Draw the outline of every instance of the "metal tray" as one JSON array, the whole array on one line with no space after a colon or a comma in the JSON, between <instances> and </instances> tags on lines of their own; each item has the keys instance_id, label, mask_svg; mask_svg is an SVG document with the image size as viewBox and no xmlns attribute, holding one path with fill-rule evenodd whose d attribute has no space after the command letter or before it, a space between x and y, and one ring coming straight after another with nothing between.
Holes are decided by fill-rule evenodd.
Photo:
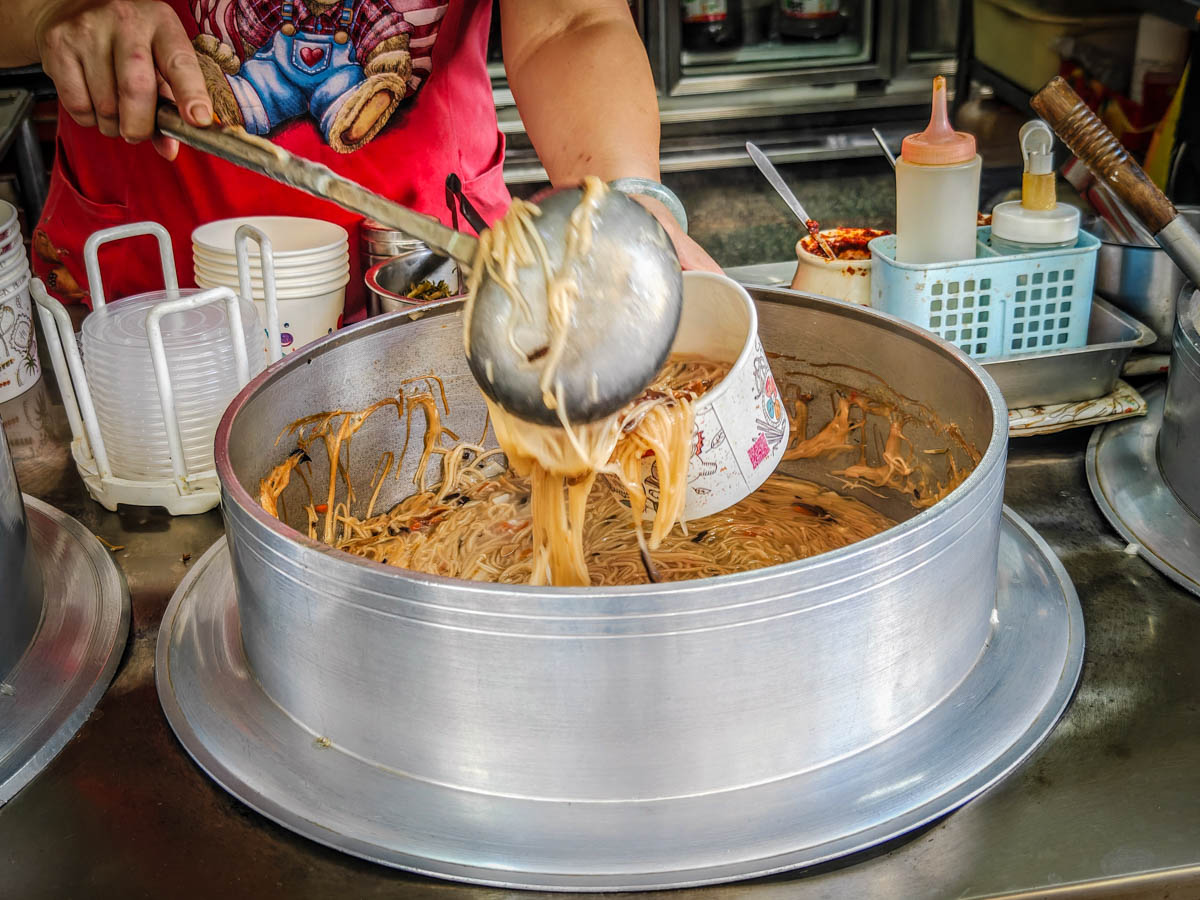
<instances>
[{"instance_id":1,"label":"metal tray","mask_svg":"<svg viewBox=\"0 0 1200 900\"><path fill-rule=\"evenodd\" d=\"M997 382L1009 408L1016 408L1091 400L1112 393L1125 361L1133 350L1144 350L1154 345L1158 337L1151 329L1097 295L1093 301L1087 346L1079 348L1039 353L1032 353L978 361ZM726 274L749 287L752 296L756 296L753 286L765 286L787 290L795 269L794 261L734 267L725 270Z\"/></svg>"},{"instance_id":2,"label":"metal tray","mask_svg":"<svg viewBox=\"0 0 1200 900\"><path fill-rule=\"evenodd\" d=\"M716 793L624 803L548 802L528 797L477 792L415 777L406 771L373 763L308 729L278 706L248 672L228 547L222 538L190 568L164 615L157 642L156 683L165 715L187 752L220 785L261 814L314 841L366 859L428 875L496 886L589 892L676 887L733 881L819 863L893 839L959 807L1014 770L1050 732L1073 694L1083 660L1084 624L1074 585L1052 550L1026 522L1006 508L999 543L995 627L975 666L951 693L910 726L859 753L774 781ZM624 843L631 804L660 837L633 850ZM581 818L593 820L597 839L581 843L577 829Z\"/></svg>"},{"instance_id":3,"label":"metal tray","mask_svg":"<svg viewBox=\"0 0 1200 900\"><path fill-rule=\"evenodd\" d=\"M1087 448L1086 467L1089 486L1099 508L1118 533L1136 547L1138 555L1180 586L1200 597L1200 521L1184 504L1164 478L1157 450L1166 392L1159 382L1144 393L1149 408L1146 417L1109 424L1094 431Z\"/></svg>"},{"instance_id":4,"label":"metal tray","mask_svg":"<svg viewBox=\"0 0 1200 900\"><path fill-rule=\"evenodd\" d=\"M23 496L33 549L44 573L42 622L20 661L0 685L0 808L44 769L82 726L111 682L125 647L131 615L128 589L121 570L91 532L78 521L34 497ZM7 601L7 585L0 587L0 601Z\"/></svg>"},{"instance_id":5,"label":"metal tray","mask_svg":"<svg viewBox=\"0 0 1200 900\"><path fill-rule=\"evenodd\" d=\"M1156 342L1156 336L1150 328L1121 311L1097 295L1093 300L1087 345L1079 348L980 360L981 364L996 381L1010 409L1091 400L1111 393L1127 358L1133 350L1148 348Z\"/></svg>"}]
</instances>

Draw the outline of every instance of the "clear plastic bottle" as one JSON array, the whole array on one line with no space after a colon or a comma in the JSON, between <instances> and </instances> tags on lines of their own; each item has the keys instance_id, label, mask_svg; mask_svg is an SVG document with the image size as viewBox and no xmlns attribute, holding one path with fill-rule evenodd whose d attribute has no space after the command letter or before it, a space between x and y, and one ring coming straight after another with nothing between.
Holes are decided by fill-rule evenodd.
<instances>
[{"instance_id":1,"label":"clear plastic bottle","mask_svg":"<svg viewBox=\"0 0 1200 900\"><path fill-rule=\"evenodd\" d=\"M972 135L954 131L948 120L945 78L938 75L934 80L931 119L926 131L906 136L896 166L897 218L897 261L908 263L934 263L973 259L976 255L976 236L981 161Z\"/></svg>"}]
</instances>

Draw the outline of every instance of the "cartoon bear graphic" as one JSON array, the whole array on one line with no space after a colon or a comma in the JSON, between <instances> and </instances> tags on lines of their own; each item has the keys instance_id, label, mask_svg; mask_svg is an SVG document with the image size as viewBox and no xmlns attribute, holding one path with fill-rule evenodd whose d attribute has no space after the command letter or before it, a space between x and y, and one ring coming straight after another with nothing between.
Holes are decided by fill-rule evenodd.
<instances>
[{"instance_id":1,"label":"cartoon bear graphic","mask_svg":"<svg viewBox=\"0 0 1200 900\"><path fill-rule=\"evenodd\" d=\"M340 153L350 153L366 144L385 126L401 102L419 87L412 54L414 40L430 46L436 36L436 25L447 7L431 0L235 0L225 5L225 15L208 17L222 20L225 28L207 29L193 41L217 117L225 124L238 125L253 135L267 135L283 123L304 115L311 116L327 144Z\"/></svg>"}]
</instances>

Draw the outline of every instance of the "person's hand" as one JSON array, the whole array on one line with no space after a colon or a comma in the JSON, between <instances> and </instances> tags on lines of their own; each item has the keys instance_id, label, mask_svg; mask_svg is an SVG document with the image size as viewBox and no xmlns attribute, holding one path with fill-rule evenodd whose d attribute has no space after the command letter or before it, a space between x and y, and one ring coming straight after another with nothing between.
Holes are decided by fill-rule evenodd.
<instances>
[{"instance_id":1,"label":"person's hand","mask_svg":"<svg viewBox=\"0 0 1200 900\"><path fill-rule=\"evenodd\" d=\"M673 229L665 223L664 224L674 244L682 270L706 271L721 274L723 271L719 264L692 238L682 231L676 222ZM672 216L671 221L675 222Z\"/></svg>"},{"instance_id":2,"label":"person's hand","mask_svg":"<svg viewBox=\"0 0 1200 900\"><path fill-rule=\"evenodd\" d=\"M204 128L213 122L212 107L197 60L182 23L169 4L156 0L64 0L44 4L45 12L36 30L36 41L44 70L54 80L63 109L81 126L98 128L102 134L134 143L153 138L158 151L170 160L178 151L178 143L154 133L159 94L175 101L185 121Z\"/></svg>"},{"instance_id":3,"label":"person's hand","mask_svg":"<svg viewBox=\"0 0 1200 900\"><path fill-rule=\"evenodd\" d=\"M641 195L629 195L645 207L662 225L671 239L683 270L709 271L720 274L723 270L700 245L683 231L678 221L660 201Z\"/></svg>"}]
</instances>

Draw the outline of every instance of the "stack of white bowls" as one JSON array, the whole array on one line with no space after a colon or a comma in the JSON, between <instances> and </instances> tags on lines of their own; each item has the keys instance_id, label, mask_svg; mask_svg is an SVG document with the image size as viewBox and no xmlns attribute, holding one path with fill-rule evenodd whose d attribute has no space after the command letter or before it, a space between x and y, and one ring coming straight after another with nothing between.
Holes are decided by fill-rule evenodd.
<instances>
[{"instance_id":1,"label":"stack of white bowls","mask_svg":"<svg viewBox=\"0 0 1200 900\"><path fill-rule=\"evenodd\" d=\"M165 291L155 291L110 303L91 313L83 322L82 335L84 368L108 458L115 477L135 481L173 481L173 476L166 427L148 341L147 318L154 305L169 298ZM214 470L213 444L216 426L229 402L239 390L225 304L219 302L168 315L162 319L162 335L188 474ZM240 299L241 323L252 377L265 367L265 336L252 303ZM185 289L180 297L200 292Z\"/></svg>"},{"instance_id":2,"label":"stack of white bowls","mask_svg":"<svg viewBox=\"0 0 1200 900\"><path fill-rule=\"evenodd\" d=\"M261 216L217 221L198 227L192 234L195 281L201 287L229 287L238 291L239 283L234 241L236 230L243 225L250 225L262 231L270 240L274 263L282 348L285 355L329 333L340 327L349 275L348 233L339 226L322 220L281 216ZM253 296L262 324L267 322L262 267L258 245L252 241L248 246Z\"/></svg>"},{"instance_id":3,"label":"stack of white bowls","mask_svg":"<svg viewBox=\"0 0 1200 900\"><path fill-rule=\"evenodd\" d=\"M30 275L29 261L19 223L17 209L6 201L0 201L0 403L12 399L22 394L38 381L40 372L29 289Z\"/></svg>"}]
</instances>

